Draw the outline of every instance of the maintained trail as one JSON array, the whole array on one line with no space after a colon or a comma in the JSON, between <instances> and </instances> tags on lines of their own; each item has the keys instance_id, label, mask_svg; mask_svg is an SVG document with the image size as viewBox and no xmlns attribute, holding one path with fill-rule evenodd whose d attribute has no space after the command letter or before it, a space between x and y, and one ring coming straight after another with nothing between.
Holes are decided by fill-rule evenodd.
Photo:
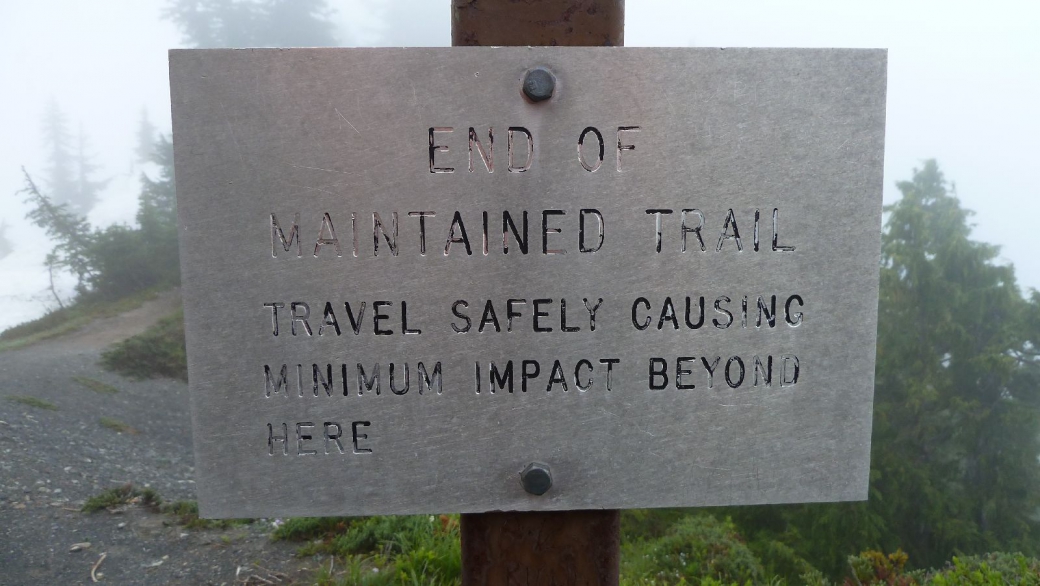
<instances>
[{"instance_id":1,"label":"maintained trail","mask_svg":"<svg viewBox=\"0 0 1040 586\"><path fill-rule=\"evenodd\" d=\"M293 557L293 545L268 540L273 520L262 520L225 529L185 529L170 516L136 505L90 514L78 512L84 501L102 491L127 484L155 489L165 502L194 499L192 446L187 385L173 380L132 381L99 369L97 359L106 346L136 334L179 307L179 296L171 292L122 315L100 319L71 335L0 354L0 585L94 584L90 569L105 555L94 574L99 584L155 585L178 584L286 584L303 572L305 562ZM119 392L97 392L74 378L85 377L110 385ZM14 397L40 399L55 408L26 403ZM86 542L91 546L70 552L74 544ZM114 430L116 422L129 427L123 431Z\"/></svg>"}]
</instances>

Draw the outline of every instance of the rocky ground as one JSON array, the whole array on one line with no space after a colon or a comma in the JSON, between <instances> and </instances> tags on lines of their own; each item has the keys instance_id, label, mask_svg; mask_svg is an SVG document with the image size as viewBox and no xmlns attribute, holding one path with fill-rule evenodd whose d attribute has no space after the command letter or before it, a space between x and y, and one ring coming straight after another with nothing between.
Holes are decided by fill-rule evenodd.
<instances>
[{"instance_id":1,"label":"rocky ground","mask_svg":"<svg viewBox=\"0 0 1040 586\"><path fill-rule=\"evenodd\" d=\"M225 529L188 529L176 523L173 517L137 504L90 514L79 512L85 500L105 490L127 484L155 489L166 502L195 499L187 385L173 380L132 381L101 370L96 363L103 348L137 333L176 309L180 297L170 293L123 315L99 320L68 336L0 354L0 585L113 584L142 585L193 584L287 584L299 579L315 561L294 559L292 545L268 540L273 520L262 520ZM92 390L88 379L110 386Z\"/></svg>"}]
</instances>

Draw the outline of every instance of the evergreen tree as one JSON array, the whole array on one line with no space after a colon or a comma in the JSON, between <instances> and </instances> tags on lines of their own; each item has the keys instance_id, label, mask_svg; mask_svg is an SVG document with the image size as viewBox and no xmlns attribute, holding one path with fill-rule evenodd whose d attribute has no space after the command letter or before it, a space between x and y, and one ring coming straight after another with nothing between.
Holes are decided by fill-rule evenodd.
<instances>
[{"instance_id":1,"label":"evergreen tree","mask_svg":"<svg viewBox=\"0 0 1040 586\"><path fill-rule=\"evenodd\" d=\"M245 47L333 46L337 44L332 25L328 18L330 13L325 0L170 0L163 15L181 29L186 44L197 48Z\"/></svg>"},{"instance_id":2,"label":"evergreen tree","mask_svg":"<svg viewBox=\"0 0 1040 586\"><path fill-rule=\"evenodd\" d=\"M996 264L1000 248L970 239L969 211L962 209L934 161L930 161L909 181L898 183L903 199L888 208L890 215L884 236L875 414L875 487L884 500L875 504L901 545L918 564L938 565L956 551L976 553L991 549L1037 551L1040 529L1034 515L1040 505L1040 421L1036 408L1039 396L1037 360L1027 352L1040 343L1039 322L1029 319L1040 311L1037 299L1022 299L1012 266Z\"/></svg>"},{"instance_id":3,"label":"evergreen tree","mask_svg":"<svg viewBox=\"0 0 1040 586\"><path fill-rule=\"evenodd\" d=\"M1040 548L1040 462L1040 293L1024 299L1017 288L1013 267L997 264L999 247L971 240L970 211L963 209L934 161L928 161L910 180L898 183L903 198L886 209L889 214L883 238L870 492L867 503L736 508L720 513L732 516L763 553L777 543L834 576L846 571L846 556L866 549L905 550L916 567L939 566L953 555L1000 551L1021 551L1034 555Z\"/></svg>"},{"instance_id":4,"label":"evergreen tree","mask_svg":"<svg viewBox=\"0 0 1040 586\"><path fill-rule=\"evenodd\" d=\"M142 108L139 120L136 136L136 144L135 151L136 163L145 163L151 161L155 153L156 130L155 126L151 123L146 110Z\"/></svg>"},{"instance_id":5,"label":"evergreen tree","mask_svg":"<svg viewBox=\"0 0 1040 586\"><path fill-rule=\"evenodd\" d=\"M48 162L46 169L46 183L49 200L55 205L66 205L69 212L85 216L96 203L100 192L109 181L93 179L98 167L93 162L88 151L88 142L81 126L74 147L72 135L68 129L67 120L56 102L52 100L48 105L44 120L44 138L47 144Z\"/></svg>"},{"instance_id":6,"label":"evergreen tree","mask_svg":"<svg viewBox=\"0 0 1040 586\"><path fill-rule=\"evenodd\" d=\"M32 208L27 217L36 225L44 229L49 237L56 243L54 249L47 256L46 264L51 272L56 268L69 270L77 279L77 293L86 292L89 287L89 281L95 272L90 252L94 243L93 234L90 226L82 216L69 210L68 204L56 203L37 186L27 171L23 168L25 187L21 191L26 197L26 201Z\"/></svg>"},{"instance_id":7,"label":"evergreen tree","mask_svg":"<svg viewBox=\"0 0 1040 586\"><path fill-rule=\"evenodd\" d=\"M43 134L48 157L46 169L45 182L51 200L55 205L70 204L76 199L76 158L73 153L72 139L67 120L56 101L52 99L47 105L43 125Z\"/></svg>"},{"instance_id":8,"label":"evergreen tree","mask_svg":"<svg viewBox=\"0 0 1040 586\"><path fill-rule=\"evenodd\" d=\"M174 175L173 144L166 136L160 136L155 143L151 161L159 166L159 176L154 180L144 173L141 178L142 189L139 199L139 208L137 219L147 246L154 260L153 265L159 273L156 278L160 282L174 283L179 281L179 252L176 195Z\"/></svg>"},{"instance_id":9,"label":"evergreen tree","mask_svg":"<svg viewBox=\"0 0 1040 586\"><path fill-rule=\"evenodd\" d=\"M72 199L68 202L72 211L85 215L94 207L98 200L102 189L108 184L109 180L97 180L92 177L99 168L93 161L89 151L87 138L81 125L77 139L77 148L75 160L76 179Z\"/></svg>"},{"instance_id":10,"label":"evergreen tree","mask_svg":"<svg viewBox=\"0 0 1040 586\"><path fill-rule=\"evenodd\" d=\"M91 265L95 270L90 281L90 290L99 297L112 298L143 289L173 285L179 282L179 259L172 143L166 136L159 136L155 143L151 161L159 166L158 178L152 179L146 173L141 173L141 190L137 217L139 228L116 225L96 232L89 253Z\"/></svg>"}]
</instances>

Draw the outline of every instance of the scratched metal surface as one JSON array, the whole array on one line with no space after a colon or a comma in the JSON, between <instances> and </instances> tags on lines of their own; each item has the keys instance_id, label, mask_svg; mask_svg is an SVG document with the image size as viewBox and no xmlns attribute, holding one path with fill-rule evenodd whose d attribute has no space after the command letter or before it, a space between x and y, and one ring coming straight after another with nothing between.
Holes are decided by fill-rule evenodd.
<instances>
[{"instance_id":1,"label":"scratched metal surface","mask_svg":"<svg viewBox=\"0 0 1040 586\"><path fill-rule=\"evenodd\" d=\"M867 495L875 346L887 54L878 50L789 50L588 48L457 48L447 49L213 50L171 51L170 62L189 365L199 501L204 516L340 515L683 506L859 500ZM475 329L486 299L492 299L503 329L507 298L527 299L513 332L453 332L452 303L464 298ZM542 374L523 392L487 392L487 362L539 360ZM501 254L501 211L530 212L530 254ZM776 362L771 386L751 384L753 356L798 356L799 380L781 387ZM522 73L535 64L549 67L559 80L553 100L531 105L520 96ZM530 171L506 171L506 127L525 126L535 138ZM495 172L468 171L466 132L471 125L483 136L493 126ZM605 217L604 248L593 254L578 253L578 212L593 207ZM588 125L600 128L606 144L604 165L592 174L578 165L577 137ZM742 357L747 379L733 390L717 370L711 389L699 357ZM271 213L286 230L299 212L303 254L272 254ZM690 251L679 253L679 212L684 207L704 212L707 253L690 234ZM391 257L384 241L373 257L371 212L388 222L393 211L400 213L399 254ZM370 318L376 300L393 301L385 313L396 317L404 300L417 335L402 335L398 318L382 322L395 335L375 336ZM524 493L518 474L532 460L550 465L554 486L542 497ZM443 364L443 393L417 393L417 361ZM286 314L296 300L310 304L314 334L292 336ZM355 364L381 365L382 392L357 395ZM454 133L435 136L451 150L437 153L437 165L456 167L452 174L429 172L429 127L454 127ZM289 365L289 392L266 396L263 365ZM757 295L778 295L777 328L755 328ZM686 296L706 296L706 325L693 331L682 324ZM563 209L549 243L567 254L541 255L541 214L543 209ZM454 211L460 210L474 253L455 243L446 258L443 249ZM312 393L312 364L334 365L334 397ZM312 255L323 214L330 213L344 255L329 245ZM412 387L402 396L388 391L388 364L409 366ZM269 453L267 424L289 427L289 456ZM637 297L649 299L654 324L643 332L632 326L631 307ZM343 335L316 335L325 301L333 302ZM718 296L728 296L737 322L725 330L711 325ZM669 388L649 388L649 358L668 360ZM576 390L572 370L583 357L595 365L592 389ZM714 252L728 210L733 208L744 250L729 239ZM799 327L785 324L782 302L795 293L805 300ZM678 305L680 330L656 327L667 296ZM533 332L532 302L536 297L553 299L542 322L552 333ZM698 357L685 381L696 389L675 389L675 358ZM623 152L623 173L616 170L616 127L640 126L623 137L637 149ZM345 454L321 436L323 422L343 424ZM358 336L351 329L342 303L369 306ZM408 211L434 211L427 221L427 255L419 255L418 221ZM567 372L568 389L544 390L555 359ZM650 208L668 208L659 255ZM772 209L779 208L779 244L796 246L793 252L772 252ZM367 421L359 447L373 451L355 455L349 433L352 421ZM490 254L482 254L481 211L491 214ZM604 299L591 332L582 298ZM301 448L319 453L298 456L297 422L315 422ZM578 332L558 332L561 297ZM761 252L752 251L753 213L761 209ZM606 391L601 358L620 358ZM270 302L282 302L279 337L273 336ZM741 296L749 295L749 327L738 327ZM352 256L351 212L357 214L359 257ZM482 393L474 392L474 362L482 363ZM349 365L348 395L341 393L340 364ZM303 397L296 390L296 364L303 364Z\"/></svg>"}]
</instances>

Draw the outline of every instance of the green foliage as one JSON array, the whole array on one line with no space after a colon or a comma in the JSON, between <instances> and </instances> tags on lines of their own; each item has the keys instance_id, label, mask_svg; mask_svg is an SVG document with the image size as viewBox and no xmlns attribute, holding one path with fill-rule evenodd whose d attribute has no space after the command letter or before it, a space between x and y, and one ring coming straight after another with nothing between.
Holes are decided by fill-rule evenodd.
<instances>
[{"instance_id":1,"label":"green foliage","mask_svg":"<svg viewBox=\"0 0 1040 586\"><path fill-rule=\"evenodd\" d=\"M179 260L175 182L173 174L173 144L163 135L154 142L151 160L159 166L159 174L155 180L142 173L137 220L140 227L134 228L117 224L93 233L88 246L83 253L89 261L92 270L87 280L88 287L93 296L106 299L118 298L130 292L154 288L167 288L179 283Z\"/></svg>"},{"instance_id":2,"label":"green foliage","mask_svg":"<svg viewBox=\"0 0 1040 586\"><path fill-rule=\"evenodd\" d=\"M298 518L290 518L276 528L271 537L276 540L297 541L305 541L330 539L345 531L351 522L353 518L341 517L302 517Z\"/></svg>"},{"instance_id":3,"label":"green foliage","mask_svg":"<svg viewBox=\"0 0 1040 586\"><path fill-rule=\"evenodd\" d=\"M13 402L36 408L48 410L57 410L59 407L48 401L34 397L28 396L9 396L8 399Z\"/></svg>"},{"instance_id":4,"label":"green foliage","mask_svg":"<svg viewBox=\"0 0 1040 586\"><path fill-rule=\"evenodd\" d=\"M116 225L94 230L85 219L66 204L57 204L52 196L44 193L23 169L26 185L22 192L31 208L27 217L35 224L45 229L49 238L55 242L55 247L45 260L50 271L69 270L77 279L76 291L81 301L116 299L151 288L166 288L179 283L179 266L172 145L166 137L160 137L155 144L152 160L160 167L159 175L155 180L142 173L138 228ZM61 300L52 288L52 292L61 305Z\"/></svg>"},{"instance_id":5,"label":"green foliage","mask_svg":"<svg viewBox=\"0 0 1040 586\"><path fill-rule=\"evenodd\" d=\"M706 579L718 580L723 583L762 583L765 574L761 563L738 535L736 528L730 521L717 519L711 515L702 514L688 516L679 520L662 536L649 539L638 539L625 545L621 572L629 584L650 584L701 583Z\"/></svg>"},{"instance_id":6,"label":"green foliage","mask_svg":"<svg viewBox=\"0 0 1040 586\"><path fill-rule=\"evenodd\" d=\"M870 550L848 558L848 563L851 573L851 582L863 586L915 586L920 583L920 574L910 574L906 572L907 555L900 550L888 555L878 551ZM845 581L850 584L850 579Z\"/></svg>"},{"instance_id":7,"label":"green foliage","mask_svg":"<svg viewBox=\"0 0 1040 586\"><path fill-rule=\"evenodd\" d=\"M1040 586L1040 560L1026 557L1018 553L990 553L983 556L954 557L952 563L940 570L929 573L923 583L932 586L1004 586L1010 584L1025 586Z\"/></svg>"},{"instance_id":8,"label":"green foliage","mask_svg":"<svg viewBox=\"0 0 1040 586\"><path fill-rule=\"evenodd\" d=\"M316 577L317 584L422 584L443 585L458 584L461 576L461 552L458 516L393 516L352 519L300 519L290 520L276 530L275 538L300 540L316 538L300 550L300 555L327 554L341 560L339 573L325 571Z\"/></svg>"},{"instance_id":9,"label":"green foliage","mask_svg":"<svg viewBox=\"0 0 1040 586\"><path fill-rule=\"evenodd\" d=\"M1040 529L1035 512L1040 509L1040 373L1037 350L1040 345L1040 294L1022 298L1011 266L998 264L998 247L971 240L970 212L963 209L934 161L929 161L909 180L897 184L904 197L887 208L888 218L883 236L875 404L869 498L868 502L726 509L753 544L774 539L831 576L843 575L848 551L904 549L912 562L924 567L940 565L954 553L976 554L994 550L1019 550L1031 555L1040 550Z\"/></svg>"},{"instance_id":10,"label":"green foliage","mask_svg":"<svg viewBox=\"0 0 1040 586\"><path fill-rule=\"evenodd\" d=\"M238 525L253 523L253 519L200 519L197 501L179 501L162 505L160 512L171 516L177 524L189 529L226 529Z\"/></svg>"},{"instance_id":11,"label":"green foliage","mask_svg":"<svg viewBox=\"0 0 1040 586\"><path fill-rule=\"evenodd\" d=\"M81 512L92 513L102 510L112 509L126 505L140 505L154 509L158 509L162 502L157 492L150 488L139 489L131 484L126 484L119 487L107 490L88 499L81 508Z\"/></svg>"},{"instance_id":12,"label":"green foliage","mask_svg":"<svg viewBox=\"0 0 1040 586\"><path fill-rule=\"evenodd\" d=\"M102 353L100 363L103 368L132 378L139 379L166 377L186 381L187 377L186 355L184 334L183 311L179 311L175 314L162 319L143 333L113 345Z\"/></svg>"},{"instance_id":13,"label":"green foliage","mask_svg":"<svg viewBox=\"0 0 1040 586\"><path fill-rule=\"evenodd\" d=\"M26 197L25 202L32 207L26 217L36 225L44 229L48 237L55 242L55 248L47 255L46 264L51 270L56 268L70 271L77 278L77 289L80 293L86 289L87 281L94 271L87 253L91 243L91 227L84 218L70 209L67 203L57 204L49 197L43 193L23 167L25 186L20 192Z\"/></svg>"},{"instance_id":14,"label":"green foliage","mask_svg":"<svg viewBox=\"0 0 1040 586\"><path fill-rule=\"evenodd\" d=\"M72 380L99 394L118 394L118 389L106 383L84 376L73 376Z\"/></svg>"}]
</instances>

